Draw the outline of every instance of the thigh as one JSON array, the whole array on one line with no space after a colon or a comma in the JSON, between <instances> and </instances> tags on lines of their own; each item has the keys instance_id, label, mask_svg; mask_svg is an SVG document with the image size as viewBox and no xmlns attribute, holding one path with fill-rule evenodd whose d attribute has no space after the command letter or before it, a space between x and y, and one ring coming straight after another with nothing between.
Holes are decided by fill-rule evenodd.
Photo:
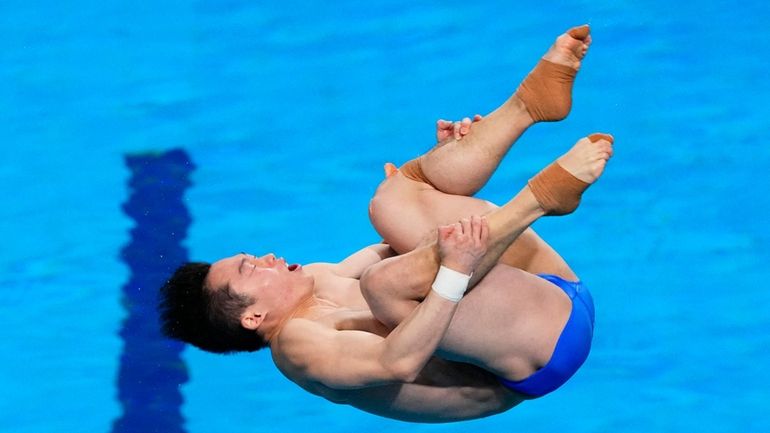
<instances>
[{"instance_id":1,"label":"thigh","mask_svg":"<svg viewBox=\"0 0 770 433\"><path fill-rule=\"evenodd\" d=\"M429 185L406 178L401 173L397 173L384 181L378 188L370 203L369 212L371 223L385 241L401 254L413 250L425 237L433 232L438 226L456 221L466 216L486 214L497 207L492 203L472 197L453 195L441 192Z\"/></svg>"},{"instance_id":2,"label":"thigh","mask_svg":"<svg viewBox=\"0 0 770 433\"><path fill-rule=\"evenodd\" d=\"M388 244L400 254L411 251L424 241L435 239L435 231L438 226L454 222L473 215L483 215L497 208L493 203L473 197L461 196L444 193L426 184L408 179L399 172L381 183L370 203L369 214L372 225ZM531 229L527 229L506 251L499 262L534 273L552 273L573 280L577 278L562 258Z\"/></svg>"},{"instance_id":3,"label":"thigh","mask_svg":"<svg viewBox=\"0 0 770 433\"><path fill-rule=\"evenodd\" d=\"M499 263L495 268L470 291L460 302L447 332L439 347L439 354L445 358L474 364L509 380L523 379L547 363L571 312L571 300L561 289L540 277Z\"/></svg>"},{"instance_id":4,"label":"thigh","mask_svg":"<svg viewBox=\"0 0 770 433\"><path fill-rule=\"evenodd\" d=\"M439 347L440 356L456 361L471 363L509 380L525 378L548 361L571 310L571 301L560 288L540 277L503 264L498 264L470 291L464 296ZM361 280L361 288L374 316L388 327L394 328L410 314L429 290L433 276L419 270L420 265L414 255L423 249L384 260L373 266Z\"/></svg>"}]
</instances>

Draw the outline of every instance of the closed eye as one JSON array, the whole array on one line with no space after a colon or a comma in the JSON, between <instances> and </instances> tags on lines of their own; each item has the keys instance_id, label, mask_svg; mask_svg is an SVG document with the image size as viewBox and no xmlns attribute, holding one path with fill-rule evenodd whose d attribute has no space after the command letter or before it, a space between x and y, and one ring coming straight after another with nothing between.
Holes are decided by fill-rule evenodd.
<instances>
[{"instance_id":1,"label":"closed eye","mask_svg":"<svg viewBox=\"0 0 770 433\"><path fill-rule=\"evenodd\" d=\"M247 254L243 253L245 257L242 258L238 266L238 273L242 275L243 275L243 270L245 266L250 266L252 273L256 267L253 263L250 263L247 261L249 257Z\"/></svg>"}]
</instances>

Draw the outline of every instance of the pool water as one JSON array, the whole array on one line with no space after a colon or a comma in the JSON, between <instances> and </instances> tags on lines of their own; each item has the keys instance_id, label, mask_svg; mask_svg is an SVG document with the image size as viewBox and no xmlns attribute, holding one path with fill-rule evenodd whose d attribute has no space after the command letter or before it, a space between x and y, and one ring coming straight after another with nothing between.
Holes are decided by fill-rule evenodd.
<instances>
[{"instance_id":1,"label":"pool water","mask_svg":"<svg viewBox=\"0 0 770 433\"><path fill-rule=\"evenodd\" d=\"M4 156L0 160L0 238L4 240L0 253L0 432L57 432L142 431L235 432L247 428L278 433L322 428L324 432L386 431L679 432L769 432L770 293L761 283L769 268L770 158L767 70L770 6L763 2L566 1L550 2L288 2L204 1L150 3L17 1L0 2L0 134ZM608 131L616 136L616 153L607 171L573 216L540 220L534 228L564 256L590 286L598 308L593 352L579 373L556 393L488 419L444 425L417 425L383 419L309 395L278 374L267 352L223 357L156 340L146 303L157 289L151 285L175 259L212 260L241 251L278 253L293 262L334 261L379 240L367 220L366 207L386 161L401 163L427 150L433 143L435 120L489 112L507 97L559 32L583 21L592 24L594 43L576 84L573 111L565 122L535 126L518 142L480 197L499 203L511 197L532 174L589 132ZM178 233L156 252L155 236L167 221ZM162 196L141 188L148 183L170 187ZM163 374L142 376L135 373L155 363Z\"/></svg>"}]
</instances>

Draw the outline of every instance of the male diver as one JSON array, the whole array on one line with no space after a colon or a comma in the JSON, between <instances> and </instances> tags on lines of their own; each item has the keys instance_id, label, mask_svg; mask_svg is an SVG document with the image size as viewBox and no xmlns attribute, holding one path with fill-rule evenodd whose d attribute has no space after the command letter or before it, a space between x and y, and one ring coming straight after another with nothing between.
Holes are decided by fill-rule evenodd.
<instances>
[{"instance_id":1,"label":"male diver","mask_svg":"<svg viewBox=\"0 0 770 433\"><path fill-rule=\"evenodd\" d=\"M590 349L594 312L590 294L564 261L528 227L543 215L564 215L576 209L583 191L600 177L612 153L612 136L597 133L579 140L570 150L533 178L513 199L501 207L469 196L481 189L517 138L535 122L560 120L570 112L572 82L591 41L588 26L580 26L560 36L512 96L490 115L455 125L439 122L439 146L398 169L386 165L387 176L370 203L370 219L385 242L367 247L336 264L290 265L271 254L262 257L240 254L211 263L192 263L181 266L162 289L162 312L164 333L213 352L252 351L268 346L278 370L309 392L386 417L417 422L443 422L476 418L507 410L522 401L547 394L562 385L582 365Z\"/></svg>"}]
</instances>

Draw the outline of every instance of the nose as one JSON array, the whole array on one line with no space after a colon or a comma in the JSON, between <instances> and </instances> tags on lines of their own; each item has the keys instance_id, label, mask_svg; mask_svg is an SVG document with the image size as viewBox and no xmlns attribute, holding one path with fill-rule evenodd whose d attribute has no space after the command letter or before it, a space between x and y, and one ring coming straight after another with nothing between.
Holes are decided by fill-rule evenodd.
<instances>
[{"instance_id":1,"label":"nose","mask_svg":"<svg viewBox=\"0 0 770 433\"><path fill-rule=\"evenodd\" d=\"M270 253L260 258L270 264L274 263L276 259L275 255L272 253Z\"/></svg>"}]
</instances>

